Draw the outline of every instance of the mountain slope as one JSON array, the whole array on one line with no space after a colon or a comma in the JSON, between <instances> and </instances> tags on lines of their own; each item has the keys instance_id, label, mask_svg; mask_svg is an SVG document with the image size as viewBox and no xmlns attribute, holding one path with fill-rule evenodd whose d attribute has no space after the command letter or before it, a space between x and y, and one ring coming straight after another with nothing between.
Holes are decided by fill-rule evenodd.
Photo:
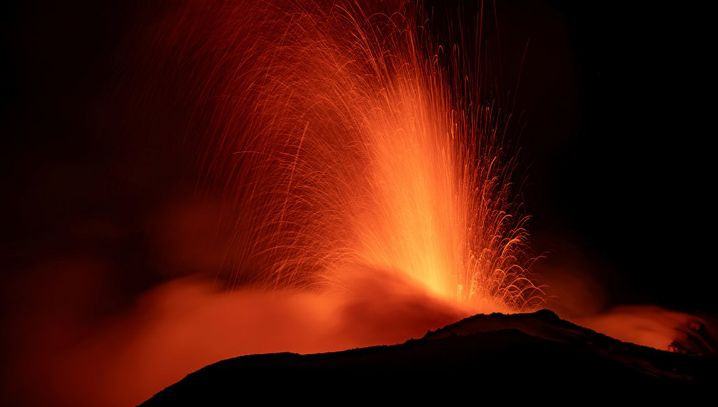
<instances>
[{"instance_id":1,"label":"mountain slope","mask_svg":"<svg viewBox=\"0 0 718 407\"><path fill-rule=\"evenodd\" d=\"M373 347L321 354L303 355L284 353L246 356L225 360L203 368L160 392L144 404L150 406L183 403L216 404L235 404L259 398L268 401L290 398L294 400L321 400L338 391L359 398L379 396L407 396L411 398L461 393L462 389L489 389L493 386L518 385L559 385L598 390L618 388L640 389L650 387L658 391L693 389L718 383L718 364L715 358L703 358L660 351L622 342L560 319L552 311L543 310L535 313L510 315L496 314L474 316L399 345Z\"/></svg>"}]
</instances>

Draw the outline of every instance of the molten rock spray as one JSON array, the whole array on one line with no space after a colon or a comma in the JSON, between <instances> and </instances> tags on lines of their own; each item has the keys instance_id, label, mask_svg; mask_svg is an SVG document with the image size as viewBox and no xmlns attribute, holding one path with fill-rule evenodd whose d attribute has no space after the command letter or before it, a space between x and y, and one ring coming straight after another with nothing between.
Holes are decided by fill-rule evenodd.
<instances>
[{"instance_id":1,"label":"molten rock spray","mask_svg":"<svg viewBox=\"0 0 718 407\"><path fill-rule=\"evenodd\" d=\"M237 235L232 246L235 278L242 279L248 265L262 265L258 280L276 287L330 287L346 284L346 275L357 273L396 274L424 288L430 294L480 312L531 310L541 303L541 290L528 279L529 257L526 252L526 217L521 215L511 182L515 162L502 144L506 121L489 106L482 105L478 74L465 70L460 49L435 46L421 26L421 11L410 4L371 14L355 2L333 2L329 5L289 2L278 15L273 6L259 5L253 16L263 16L245 27L238 44L224 50L221 59L230 69L223 87L224 99L217 110L216 146L208 155L207 173L227 180L227 190L236 204L226 221L237 223ZM230 21L229 32L237 27Z\"/></svg>"},{"instance_id":2,"label":"molten rock spray","mask_svg":"<svg viewBox=\"0 0 718 407\"><path fill-rule=\"evenodd\" d=\"M171 73L188 64L191 75L178 85L196 101L197 110L212 111L210 125L193 137L206 146L198 152L202 175L200 185L223 185L217 224L231 236L219 251L223 260L216 284L188 279L167 282L141 297L132 312L100 325L74 329L66 343L46 341L47 330L33 324L38 345L18 356L15 390L38 397L37 404L107 405L137 403L191 371L220 359L251 353L283 351L314 352L400 342L476 312L520 312L541 306L543 294L528 276L533 257L528 253L526 222L512 180L517 163L505 136L510 122L481 95L482 73L459 45L434 43L425 25L428 19L414 2L392 1L362 4L352 1L243 0L218 4L196 1L169 8L143 35L143 46L151 47L147 71ZM31 391L35 383L49 383L42 394ZM146 97L165 90L148 89ZM54 325L74 326L54 319ZM50 276L63 275L55 267Z\"/></svg>"}]
</instances>

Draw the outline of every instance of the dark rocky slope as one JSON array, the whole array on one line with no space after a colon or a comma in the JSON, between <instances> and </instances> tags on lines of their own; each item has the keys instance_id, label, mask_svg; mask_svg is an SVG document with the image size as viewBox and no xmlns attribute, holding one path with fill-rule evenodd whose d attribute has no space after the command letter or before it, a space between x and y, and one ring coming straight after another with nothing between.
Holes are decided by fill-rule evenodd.
<instances>
[{"instance_id":1,"label":"dark rocky slope","mask_svg":"<svg viewBox=\"0 0 718 407\"><path fill-rule=\"evenodd\" d=\"M650 388L653 395L667 391L686 391L690 394L718 383L718 359L659 351L619 341L560 319L552 312L544 310L535 313L508 315L498 314L474 316L427 334L423 338L392 346L379 346L331 353L304 355L285 353L245 356L218 362L191 374L179 382L163 390L146 402L146 406L186 404L240 404L255 400L270 401L289 398L298 401L330 400L331 395L340 394L351 399L389 396L415 399L426 397L469 397L477 391L489 391L507 387L516 389L510 397L526 397L522 390L536 385L553 394L560 388L589 391L583 395L599 396L618 388L637 391Z\"/></svg>"}]
</instances>

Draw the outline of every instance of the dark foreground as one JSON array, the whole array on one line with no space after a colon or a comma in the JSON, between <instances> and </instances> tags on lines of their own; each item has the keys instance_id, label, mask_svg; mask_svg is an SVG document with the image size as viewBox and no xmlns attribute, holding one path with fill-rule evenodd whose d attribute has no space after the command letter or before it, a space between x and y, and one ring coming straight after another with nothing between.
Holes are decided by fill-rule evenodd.
<instances>
[{"instance_id":1,"label":"dark foreground","mask_svg":"<svg viewBox=\"0 0 718 407\"><path fill-rule=\"evenodd\" d=\"M435 396L464 397L473 392L490 391L494 388L510 386L516 389L515 394L504 394L501 398L528 397L521 390L539 384L551 394L560 388L591 390L585 396L598 397L618 388L634 391L649 390L653 396L666 391L684 392L688 395L718 385L718 359L663 352L618 341L558 318L554 313L545 310L530 314L505 315L501 314L477 315L427 334L423 338L392 346L381 346L330 353L305 355L286 353L247 356L221 361L192 373L179 382L161 391L143 404L148 406L186 404L244 404L251 400L270 401L284 399L299 401L329 400L337 394L342 394L343 403L358 399L392 396L412 399Z\"/></svg>"}]
</instances>

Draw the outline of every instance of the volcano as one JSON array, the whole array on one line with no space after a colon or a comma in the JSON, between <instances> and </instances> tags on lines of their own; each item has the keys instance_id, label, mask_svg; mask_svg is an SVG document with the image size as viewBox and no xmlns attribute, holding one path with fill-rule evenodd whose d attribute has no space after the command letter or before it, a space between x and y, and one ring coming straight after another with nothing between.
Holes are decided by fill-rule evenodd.
<instances>
[{"instance_id":1,"label":"volcano","mask_svg":"<svg viewBox=\"0 0 718 407\"><path fill-rule=\"evenodd\" d=\"M567 385L580 389L623 388L638 389L649 386L655 391L678 391L685 388L705 388L718 379L718 359L661 351L620 341L561 319L548 309L532 313L476 315L398 345L369 347L338 352L303 355L292 353L280 353L245 356L221 361L190 374L177 383L166 388L143 404L147 406L175 405L179 402L205 404L234 402L261 397L266 400L281 399L289 395L296 400L315 400L324 393L315 391L318 385L364 397L369 396L413 394L439 395L460 389L512 383L523 385ZM268 386L284 390L267 392Z\"/></svg>"},{"instance_id":2,"label":"volcano","mask_svg":"<svg viewBox=\"0 0 718 407\"><path fill-rule=\"evenodd\" d=\"M690 395L718 382L718 274L713 271L713 151L705 131L715 125L704 101L716 69L709 69L715 45L697 32L710 12L667 2L664 7L593 1L527 0L162 0L150 2L57 2L28 0L9 7L2 25L9 63L1 128L8 141L2 162L7 185L0 295L0 406L121 406L130 405L264 403L287 397L301 405L323 399L342 405L361 397L411 399L432 396L502 404L521 396L556 398L582 388L581 399L638 388L643 398L676 389Z\"/></svg>"}]
</instances>

